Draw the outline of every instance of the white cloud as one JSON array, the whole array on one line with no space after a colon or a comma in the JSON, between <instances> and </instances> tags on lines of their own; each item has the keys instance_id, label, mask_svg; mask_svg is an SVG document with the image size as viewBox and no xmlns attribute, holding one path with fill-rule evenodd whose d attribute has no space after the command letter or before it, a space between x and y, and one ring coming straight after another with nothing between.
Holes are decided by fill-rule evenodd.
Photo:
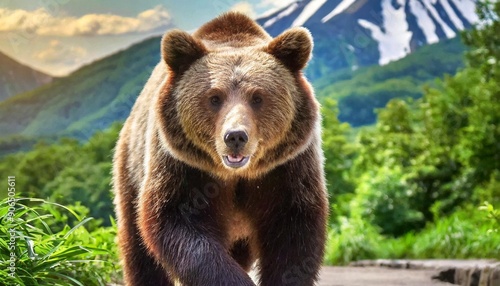
<instances>
[{"instance_id":1,"label":"white cloud","mask_svg":"<svg viewBox=\"0 0 500 286\"><path fill-rule=\"evenodd\" d=\"M171 24L171 17L167 10L161 6L156 7L142 12L135 17L127 17L109 14L88 14L78 18L67 16L54 17L44 9L29 11L17 9L15 10L0 8L0 32L27 32L47 36L110 35L114 35L149 32L164 29Z\"/></svg>"},{"instance_id":2,"label":"white cloud","mask_svg":"<svg viewBox=\"0 0 500 286\"><path fill-rule=\"evenodd\" d=\"M41 51L34 54L34 56L36 59L46 63L53 64L57 63L58 64L68 65L72 65L81 63L88 53L87 50L81 47L65 44L64 44L57 40L52 40L47 48Z\"/></svg>"},{"instance_id":3,"label":"white cloud","mask_svg":"<svg viewBox=\"0 0 500 286\"><path fill-rule=\"evenodd\" d=\"M245 1L243 2L241 2L237 3L230 8L229 10L231 11L235 11L240 12L252 18L254 18L256 17L256 13L251 4Z\"/></svg>"}]
</instances>

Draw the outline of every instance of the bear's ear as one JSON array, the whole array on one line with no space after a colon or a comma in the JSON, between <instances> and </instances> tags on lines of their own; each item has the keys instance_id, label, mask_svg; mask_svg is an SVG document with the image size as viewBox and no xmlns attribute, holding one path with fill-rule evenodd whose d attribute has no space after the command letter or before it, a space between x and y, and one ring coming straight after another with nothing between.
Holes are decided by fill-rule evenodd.
<instances>
[{"instance_id":1,"label":"bear's ear","mask_svg":"<svg viewBox=\"0 0 500 286\"><path fill-rule=\"evenodd\" d=\"M162 58L174 73L180 74L187 70L193 62L202 57L207 53L207 51L202 42L196 39L186 32L179 30L172 30L164 35L162 41Z\"/></svg>"},{"instance_id":2,"label":"bear's ear","mask_svg":"<svg viewBox=\"0 0 500 286\"><path fill-rule=\"evenodd\" d=\"M284 32L271 41L267 48L267 52L274 56L293 72L303 69L306 65L310 58L313 45L312 37L310 33L307 29L300 27L295 27Z\"/></svg>"}]
</instances>

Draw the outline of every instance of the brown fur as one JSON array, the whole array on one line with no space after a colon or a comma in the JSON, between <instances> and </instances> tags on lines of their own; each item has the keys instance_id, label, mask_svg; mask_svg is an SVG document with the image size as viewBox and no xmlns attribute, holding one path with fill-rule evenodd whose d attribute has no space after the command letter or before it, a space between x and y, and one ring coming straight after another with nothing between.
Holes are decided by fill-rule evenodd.
<instances>
[{"instance_id":1,"label":"brown fur","mask_svg":"<svg viewBox=\"0 0 500 286\"><path fill-rule=\"evenodd\" d=\"M311 87L300 72L309 59L313 41L306 29L292 29L273 39L253 21L238 13L228 13L206 24L192 35L179 31L171 31L164 36L162 44L162 60L153 72L124 126L117 144L114 162L114 184L120 248L123 261L126 285L172 285L175 279L185 285L254 285L246 273L257 258L260 275L260 285L313 285L323 258L327 212L327 203L323 170L323 157L320 145L320 125L319 108ZM225 134L234 129L243 130L248 136L248 141L237 151L226 143ZM223 162L222 157L237 152L249 158L248 164L239 168L231 168Z\"/></svg>"}]
</instances>

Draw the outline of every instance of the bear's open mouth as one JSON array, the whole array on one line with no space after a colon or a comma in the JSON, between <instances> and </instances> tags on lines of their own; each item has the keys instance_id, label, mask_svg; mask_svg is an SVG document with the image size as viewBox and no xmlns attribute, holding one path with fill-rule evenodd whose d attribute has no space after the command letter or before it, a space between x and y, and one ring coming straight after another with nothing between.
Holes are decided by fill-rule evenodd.
<instances>
[{"instance_id":1,"label":"bear's open mouth","mask_svg":"<svg viewBox=\"0 0 500 286\"><path fill-rule=\"evenodd\" d=\"M248 163L249 159L249 157L248 156L236 155L227 155L222 157L225 164L226 165L229 167L234 168L238 168L242 167Z\"/></svg>"}]
</instances>

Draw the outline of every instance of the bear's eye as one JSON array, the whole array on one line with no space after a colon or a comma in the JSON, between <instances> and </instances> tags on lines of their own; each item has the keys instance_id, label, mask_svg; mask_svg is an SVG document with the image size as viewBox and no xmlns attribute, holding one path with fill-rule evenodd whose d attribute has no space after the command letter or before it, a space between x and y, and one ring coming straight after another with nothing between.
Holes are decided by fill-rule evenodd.
<instances>
[{"instance_id":1,"label":"bear's eye","mask_svg":"<svg viewBox=\"0 0 500 286\"><path fill-rule=\"evenodd\" d=\"M261 104L263 100L261 96L259 95L254 95L252 98L251 102L252 104L257 106Z\"/></svg>"},{"instance_id":2,"label":"bear's eye","mask_svg":"<svg viewBox=\"0 0 500 286\"><path fill-rule=\"evenodd\" d=\"M210 97L210 102L213 106L217 106L221 105L222 101L222 100L219 95L215 95Z\"/></svg>"}]
</instances>

